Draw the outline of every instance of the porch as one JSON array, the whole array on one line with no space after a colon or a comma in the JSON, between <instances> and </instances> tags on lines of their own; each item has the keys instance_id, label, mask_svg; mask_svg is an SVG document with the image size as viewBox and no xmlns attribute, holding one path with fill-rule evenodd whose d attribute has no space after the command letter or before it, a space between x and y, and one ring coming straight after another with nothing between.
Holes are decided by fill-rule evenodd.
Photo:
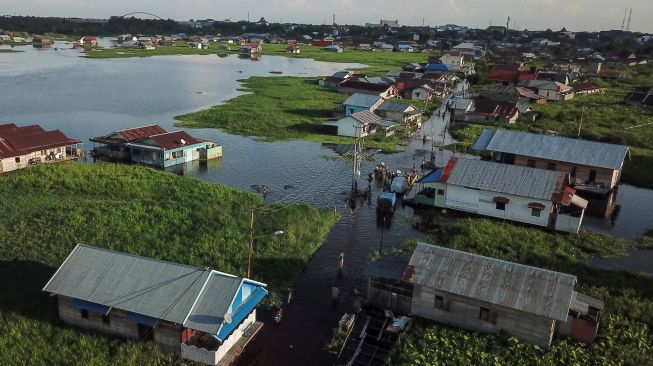
<instances>
[{"instance_id":1,"label":"porch","mask_svg":"<svg viewBox=\"0 0 653 366\"><path fill-rule=\"evenodd\" d=\"M184 358L209 365L228 366L233 364L239 357L249 342L253 339L263 326L262 322L257 321L247 324L242 324L243 328L242 335L233 343L228 339L222 344L210 334L199 332L196 333L186 341L181 343L181 356ZM241 332L234 332L232 336Z\"/></svg>"}]
</instances>

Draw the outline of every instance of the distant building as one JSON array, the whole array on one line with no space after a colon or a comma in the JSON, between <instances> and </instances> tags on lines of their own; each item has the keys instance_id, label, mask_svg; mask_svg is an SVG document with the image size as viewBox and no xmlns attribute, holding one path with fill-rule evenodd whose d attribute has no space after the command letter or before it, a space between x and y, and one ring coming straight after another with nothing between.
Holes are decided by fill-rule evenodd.
<instances>
[{"instance_id":1,"label":"distant building","mask_svg":"<svg viewBox=\"0 0 653 366\"><path fill-rule=\"evenodd\" d=\"M152 340L165 350L179 355L183 358L215 366L224 359L235 359L245 345L261 327L262 323L256 321L256 307L267 294L265 284L207 268L199 268L78 244L44 287L43 291L57 296L59 316L62 321L73 326L120 337L141 340Z\"/></svg>"},{"instance_id":2,"label":"distant building","mask_svg":"<svg viewBox=\"0 0 653 366\"><path fill-rule=\"evenodd\" d=\"M393 20L387 20L381 19L379 23L366 23L366 27L370 28L379 27L400 28L401 26L398 21L397 19Z\"/></svg>"}]
</instances>

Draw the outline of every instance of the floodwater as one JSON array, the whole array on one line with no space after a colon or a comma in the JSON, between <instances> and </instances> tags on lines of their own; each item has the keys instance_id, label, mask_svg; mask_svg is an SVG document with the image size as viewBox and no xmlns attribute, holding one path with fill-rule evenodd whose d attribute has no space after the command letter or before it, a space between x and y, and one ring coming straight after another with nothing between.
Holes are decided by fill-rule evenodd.
<instances>
[{"instance_id":1,"label":"floodwater","mask_svg":"<svg viewBox=\"0 0 653 366\"><path fill-rule=\"evenodd\" d=\"M363 274L370 249L401 245L408 239L418 239L426 235L412 227L413 209L401 206L384 228L377 224L374 200L381 188L373 186L372 200L352 211L345 203L352 178L351 162L325 158L336 156L331 148L317 143L301 141L277 142L259 142L252 138L232 135L210 129L189 130L193 136L214 140L223 145L224 158L204 164L192 163L176 167L177 173L248 190L254 185L264 184L269 187L268 201L301 202L336 210L342 217L299 277L294 287L292 303L285 309L281 324L277 328L268 320L260 335L255 339L241 363L273 365L334 364L333 356L323 350L337 321L344 312L351 311L354 289L365 291L366 280ZM70 44L57 42L58 51L22 46L23 53L0 53L0 123L39 124L48 129L60 129L68 135L83 141L115 130L155 123L172 130L175 116L209 107L239 95L237 80L255 76L276 76L269 71L279 71L288 76L312 76L327 75L346 67L358 67L362 65L316 62L312 60L267 56L256 62L232 56L221 58L217 56L172 56L100 60L80 58L78 50L70 50ZM653 191L621 185L617 200L620 210L613 220L587 220L587 227L621 237L635 238L653 227L653 222L645 211L653 205ZM422 135L433 135L435 141L450 142L450 137L442 134L444 119L436 117L424 124L420 134L401 153L389 155L376 154L374 162L363 162L361 184L365 187L364 177L382 160L393 169L410 170L429 158L432 150L430 142L422 143ZM443 165L454 152L436 150L434 150L437 164ZM330 289L335 284L341 289L340 302L332 308ZM338 253L341 249L345 254L345 269L342 276L337 275Z\"/></svg>"}]
</instances>

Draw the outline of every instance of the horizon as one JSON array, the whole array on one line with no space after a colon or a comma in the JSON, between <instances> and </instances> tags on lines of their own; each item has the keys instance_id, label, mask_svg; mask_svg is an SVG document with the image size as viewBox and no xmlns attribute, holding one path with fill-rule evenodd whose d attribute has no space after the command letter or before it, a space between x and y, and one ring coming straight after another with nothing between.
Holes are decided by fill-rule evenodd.
<instances>
[{"instance_id":1,"label":"horizon","mask_svg":"<svg viewBox=\"0 0 653 366\"><path fill-rule=\"evenodd\" d=\"M649 34L653 33L653 26L643 14L653 14L653 2L642 0L631 0L629 4L615 4L606 0L576 0L572 1L552 0L539 1L531 0L441 0L434 4L426 0L414 0L414 6L396 9L396 5L387 0L374 1L370 0L338 0L323 2L312 0L295 0L291 2L251 0L215 3L205 0L191 0L184 5L168 0L140 0L135 4L126 0L116 0L108 4L86 0L59 0L28 2L17 0L0 0L3 4L5 15L20 16L101 19L137 12L152 13L161 18L178 20L203 19L242 21L256 22L262 17L271 23L322 25L331 23L335 14L335 24L363 26L367 23L378 23L380 19L398 20L400 25L434 27L449 24L454 24L476 29L485 29L490 25L505 26L510 15L510 29L536 31L567 29L573 32L596 32L614 30L626 29L631 8L630 31ZM540 7L537 12L529 10L528 5ZM361 15L359 7L369 9L367 13ZM497 13L493 11L497 9L512 9Z\"/></svg>"}]
</instances>

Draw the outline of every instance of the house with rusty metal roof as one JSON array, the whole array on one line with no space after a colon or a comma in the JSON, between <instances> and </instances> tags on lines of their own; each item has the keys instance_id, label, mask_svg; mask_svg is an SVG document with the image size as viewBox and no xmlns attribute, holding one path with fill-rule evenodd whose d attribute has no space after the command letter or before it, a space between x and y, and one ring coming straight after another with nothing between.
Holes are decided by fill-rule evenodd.
<instances>
[{"instance_id":1,"label":"house with rusty metal roof","mask_svg":"<svg viewBox=\"0 0 653 366\"><path fill-rule=\"evenodd\" d=\"M91 138L90 141L100 146L94 146L93 152L96 157L114 160L127 161L161 168L165 168L179 164L196 160L209 160L222 156L222 147L211 141L194 138L184 131L168 132L157 124L115 131L103 136Z\"/></svg>"},{"instance_id":2,"label":"house with rusty metal roof","mask_svg":"<svg viewBox=\"0 0 653 366\"><path fill-rule=\"evenodd\" d=\"M376 83L350 79L344 81L338 85L337 89L339 93L351 95L357 93L375 95L385 98L389 98L397 96L398 92L395 86L384 83Z\"/></svg>"},{"instance_id":3,"label":"house with rusty metal roof","mask_svg":"<svg viewBox=\"0 0 653 366\"><path fill-rule=\"evenodd\" d=\"M605 193L612 190L619 182L624 161L629 152L628 146L585 140L515 131L486 129L481 135L473 147L474 150L490 153L493 161L516 165L561 171L570 174L572 183L582 190L593 190Z\"/></svg>"},{"instance_id":4,"label":"house with rusty metal roof","mask_svg":"<svg viewBox=\"0 0 653 366\"><path fill-rule=\"evenodd\" d=\"M587 201L576 195L576 190L570 186L569 175L562 172L470 159L452 157L445 166L427 175L418 181L422 188L415 198L415 202L423 205L453 210L533 225L561 232L578 233L584 217Z\"/></svg>"},{"instance_id":5,"label":"house with rusty metal roof","mask_svg":"<svg viewBox=\"0 0 653 366\"><path fill-rule=\"evenodd\" d=\"M233 359L261 327L262 323L256 321L256 307L267 294L265 284L207 268L201 268L78 244L68 256L42 290L57 297L59 317L63 322L76 327L120 337L141 340L152 340L166 350L180 355L184 358L215 366L224 359Z\"/></svg>"},{"instance_id":6,"label":"house with rusty metal roof","mask_svg":"<svg viewBox=\"0 0 653 366\"><path fill-rule=\"evenodd\" d=\"M555 333L581 342L592 343L596 338L603 302L575 291L576 276L424 243L418 243L403 274L402 280L412 285L411 315L417 316L453 326L483 333L505 332L524 341L542 346L549 346Z\"/></svg>"},{"instance_id":7,"label":"house with rusty metal roof","mask_svg":"<svg viewBox=\"0 0 653 366\"><path fill-rule=\"evenodd\" d=\"M0 124L0 174L24 168L30 165L45 163L51 163L78 159L81 155L82 151L79 147L80 141L68 137L62 132L58 130L46 131L38 125L18 126L13 123L8 124Z\"/></svg>"}]
</instances>

